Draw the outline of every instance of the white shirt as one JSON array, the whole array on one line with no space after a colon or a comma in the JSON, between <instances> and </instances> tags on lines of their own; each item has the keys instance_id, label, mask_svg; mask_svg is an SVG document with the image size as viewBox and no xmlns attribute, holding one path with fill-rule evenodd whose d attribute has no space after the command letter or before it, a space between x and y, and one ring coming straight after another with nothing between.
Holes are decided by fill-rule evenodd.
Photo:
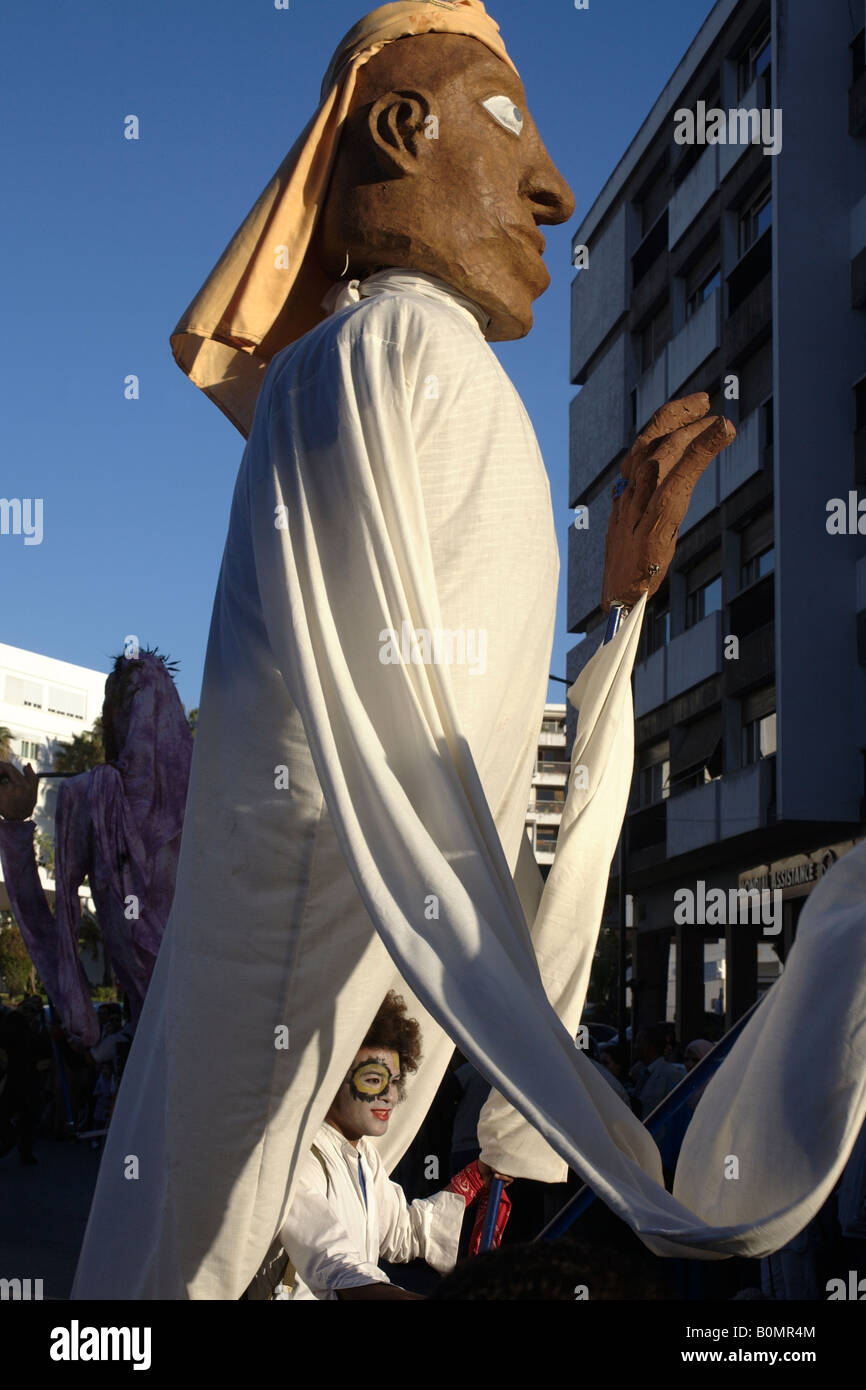
<instances>
[{"instance_id":1,"label":"white shirt","mask_svg":"<svg viewBox=\"0 0 866 1390\"><path fill-rule=\"evenodd\" d=\"M421 1257L443 1275L454 1267L465 1208L464 1197L446 1190L408 1204L400 1186L389 1181L374 1143L362 1136L356 1148L326 1121L316 1135L315 1144L322 1161L311 1151L301 1163L293 1203L281 1230L282 1242L297 1273L289 1300L336 1300L337 1290L377 1282L391 1282L377 1264L380 1259L402 1264ZM359 1178L359 1162L363 1166L364 1189Z\"/></svg>"}]
</instances>

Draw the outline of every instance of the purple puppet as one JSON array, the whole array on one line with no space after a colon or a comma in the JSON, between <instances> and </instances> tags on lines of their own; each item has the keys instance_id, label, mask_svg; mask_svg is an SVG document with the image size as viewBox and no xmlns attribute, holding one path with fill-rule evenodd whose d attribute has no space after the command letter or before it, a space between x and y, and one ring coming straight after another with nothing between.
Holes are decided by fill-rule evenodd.
<instances>
[{"instance_id":1,"label":"purple puppet","mask_svg":"<svg viewBox=\"0 0 866 1390\"><path fill-rule=\"evenodd\" d=\"M128 997L134 1025L140 1014L173 898L192 751L192 734L171 673L162 655L143 650L138 658L118 657L106 681L103 711L104 764L64 781L59 788L55 821L55 915L51 911L37 871L32 814L37 794L37 776L28 764L23 773L10 764L0 762L0 858L13 911L30 956L69 1035L88 1046L98 1041L99 1027L78 950L80 926L79 887L87 876L106 952L118 982Z\"/></svg>"}]
</instances>

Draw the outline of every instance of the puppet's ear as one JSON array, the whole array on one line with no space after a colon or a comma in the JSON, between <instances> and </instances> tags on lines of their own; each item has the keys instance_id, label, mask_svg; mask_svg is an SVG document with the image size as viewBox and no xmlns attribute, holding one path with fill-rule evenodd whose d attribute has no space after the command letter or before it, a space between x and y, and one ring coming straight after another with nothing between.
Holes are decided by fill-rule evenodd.
<instances>
[{"instance_id":1,"label":"puppet's ear","mask_svg":"<svg viewBox=\"0 0 866 1390\"><path fill-rule=\"evenodd\" d=\"M417 88L410 90L390 91L379 97L369 110L367 121L370 136L380 157L393 168L405 174L416 172L420 158L433 147L438 135L438 117L435 112L432 95L423 89Z\"/></svg>"}]
</instances>

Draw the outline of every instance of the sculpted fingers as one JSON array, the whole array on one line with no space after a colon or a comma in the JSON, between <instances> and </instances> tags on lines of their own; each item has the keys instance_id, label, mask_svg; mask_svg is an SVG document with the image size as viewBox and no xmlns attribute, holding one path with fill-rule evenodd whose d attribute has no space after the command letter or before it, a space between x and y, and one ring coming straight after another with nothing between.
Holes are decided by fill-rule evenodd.
<instances>
[{"instance_id":1,"label":"sculpted fingers","mask_svg":"<svg viewBox=\"0 0 866 1390\"><path fill-rule=\"evenodd\" d=\"M648 456L658 463L658 482L663 482L674 467L679 461L691 443L699 438L718 417L708 417L684 426L656 441L648 451Z\"/></svg>"},{"instance_id":2,"label":"sculpted fingers","mask_svg":"<svg viewBox=\"0 0 866 1390\"><path fill-rule=\"evenodd\" d=\"M635 462L645 455L648 448L664 437L683 427L701 420L708 413L710 404L709 397L705 392L696 394L666 403L656 411L647 425L637 437L632 453L635 457Z\"/></svg>"},{"instance_id":3,"label":"sculpted fingers","mask_svg":"<svg viewBox=\"0 0 866 1390\"><path fill-rule=\"evenodd\" d=\"M638 526L654 494L660 478L659 464L655 455L636 465L633 477L633 491L626 495L631 498L630 508L632 527L632 531Z\"/></svg>"},{"instance_id":4,"label":"sculpted fingers","mask_svg":"<svg viewBox=\"0 0 866 1390\"><path fill-rule=\"evenodd\" d=\"M712 459L733 441L736 435L736 428L725 417L714 417L712 423L708 424L688 446L679 460L671 466L666 477L651 500L650 507L655 514L653 532L657 529L655 521L665 519L676 529L685 516L694 486Z\"/></svg>"}]
</instances>

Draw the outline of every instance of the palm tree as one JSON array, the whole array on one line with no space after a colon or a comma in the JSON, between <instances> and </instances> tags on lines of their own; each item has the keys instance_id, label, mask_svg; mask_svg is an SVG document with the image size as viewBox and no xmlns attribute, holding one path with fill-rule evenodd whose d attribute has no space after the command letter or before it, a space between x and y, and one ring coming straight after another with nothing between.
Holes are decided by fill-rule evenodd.
<instances>
[{"instance_id":1,"label":"palm tree","mask_svg":"<svg viewBox=\"0 0 866 1390\"><path fill-rule=\"evenodd\" d=\"M102 764L105 760L102 731L102 720L100 716L95 720L92 730L73 735L71 742L57 745L54 755L54 771L77 774Z\"/></svg>"},{"instance_id":2,"label":"palm tree","mask_svg":"<svg viewBox=\"0 0 866 1390\"><path fill-rule=\"evenodd\" d=\"M0 726L0 761L10 761L12 756L11 744L14 736L7 726Z\"/></svg>"}]
</instances>

